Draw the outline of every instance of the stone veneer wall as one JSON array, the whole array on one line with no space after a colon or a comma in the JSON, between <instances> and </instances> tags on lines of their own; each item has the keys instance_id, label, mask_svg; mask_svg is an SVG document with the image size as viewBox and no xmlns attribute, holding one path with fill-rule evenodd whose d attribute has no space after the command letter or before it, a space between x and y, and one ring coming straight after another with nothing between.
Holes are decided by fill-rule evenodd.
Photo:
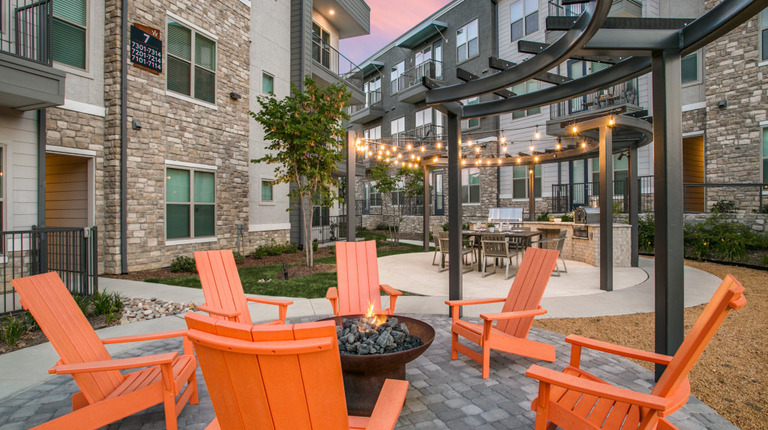
<instances>
[{"instance_id":1,"label":"stone veneer wall","mask_svg":"<svg viewBox=\"0 0 768 430\"><path fill-rule=\"evenodd\" d=\"M719 214L720 219L726 222L738 223L743 224L749 227L754 231L764 233L768 232L768 214L748 213L735 213L731 214ZM684 214L684 222L694 224L698 224L704 222L715 214L709 213L697 213L693 214Z\"/></svg>"},{"instance_id":2,"label":"stone veneer wall","mask_svg":"<svg viewBox=\"0 0 768 430\"><path fill-rule=\"evenodd\" d=\"M128 64L128 120L138 119L143 127L139 130L128 129L128 270L133 271L168 266L175 257L182 255L191 256L193 251L200 249L234 248L236 238L236 224L248 224L248 138L250 9L238 0L212 0L203 8L191 3L144 0L130 2L128 22L160 29L165 51L168 47L166 27L169 12L216 36L216 109L169 95L165 92L167 66L159 76ZM178 245L166 245L165 198L165 160L216 166L216 241ZM119 254L120 102L120 63L119 40L120 2L108 0L106 4L105 101L107 112L104 142L105 164L104 194L110 197L105 209L105 218L111 221L105 227L105 270L113 274L120 270ZM243 95L241 100L233 100L227 96L231 91ZM264 234L256 234L253 241L263 240Z\"/></svg>"}]
</instances>

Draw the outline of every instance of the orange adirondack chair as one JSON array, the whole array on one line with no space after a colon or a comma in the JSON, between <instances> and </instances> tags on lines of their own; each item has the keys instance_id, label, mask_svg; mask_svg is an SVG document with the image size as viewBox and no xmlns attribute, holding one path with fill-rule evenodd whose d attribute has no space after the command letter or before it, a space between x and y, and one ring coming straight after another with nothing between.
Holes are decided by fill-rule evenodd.
<instances>
[{"instance_id":1,"label":"orange adirondack chair","mask_svg":"<svg viewBox=\"0 0 768 430\"><path fill-rule=\"evenodd\" d=\"M166 428L177 430L177 417L187 402L198 404L197 384L195 375L196 363L191 343L184 338L184 355L173 352L133 358L112 359L104 346L108 344L162 339L187 335L185 330L145 335L130 336L100 340L55 271L10 281L19 294L23 307L30 311L61 358L48 373L71 374L81 391L72 396L73 412L36 427L42 429L96 429L150 407L162 403L165 407ZM148 368L123 375L120 370L143 368Z\"/></svg>"},{"instance_id":2,"label":"orange adirondack chair","mask_svg":"<svg viewBox=\"0 0 768 430\"><path fill-rule=\"evenodd\" d=\"M367 312L372 303L375 312L384 312L390 315L394 313L396 300L402 293L388 285L379 284L377 257L375 241L364 241L360 242L336 242L337 281L338 287L329 288L326 297L331 303L335 315L363 314ZM386 292L390 297L390 305L388 309L382 310L380 291Z\"/></svg>"},{"instance_id":3,"label":"orange adirondack chair","mask_svg":"<svg viewBox=\"0 0 768 430\"><path fill-rule=\"evenodd\" d=\"M408 387L408 381L386 380L371 417L348 416L335 325L332 321L276 326L239 324L188 312L186 317L190 338L194 344L217 418L206 428L214 429L393 429L402 409Z\"/></svg>"},{"instance_id":4,"label":"orange adirondack chair","mask_svg":"<svg viewBox=\"0 0 768 430\"><path fill-rule=\"evenodd\" d=\"M252 321L247 302L252 302L279 306L279 318L266 324L284 324L288 307L293 301L278 300L246 297L239 276L233 254L231 250L215 250L211 251L198 251L194 253L195 260L206 302L197 308L213 316L251 325Z\"/></svg>"},{"instance_id":5,"label":"orange adirondack chair","mask_svg":"<svg viewBox=\"0 0 768 430\"><path fill-rule=\"evenodd\" d=\"M489 378L490 353L492 349L552 362L555 362L555 346L549 345L527 339L534 317L548 312L539 306L546 286L556 265L558 254L555 250L528 248L524 254L521 264L514 279L507 298L445 301L452 309L452 331L451 359L457 359L459 351L482 364L482 378ZM481 314L483 324L475 324L459 319L459 306L504 302L501 313ZM482 354L459 342L459 335L482 347Z\"/></svg>"},{"instance_id":6,"label":"orange adirondack chair","mask_svg":"<svg viewBox=\"0 0 768 430\"><path fill-rule=\"evenodd\" d=\"M746 303L743 286L731 275L727 275L673 357L652 353L572 335L566 336L566 341L572 344L571 364L561 372L534 365L525 374L540 381L538 398L533 401L532 408L537 413L536 428L540 430L557 426L567 429L676 429L673 425L663 418L678 410L687 402L690 392L688 374L694 364L716 332L731 309L741 309ZM611 385L579 368L582 347L630 358L643 360L668 366L650 394L637 392Z\"/></svg>"}]
</instances>

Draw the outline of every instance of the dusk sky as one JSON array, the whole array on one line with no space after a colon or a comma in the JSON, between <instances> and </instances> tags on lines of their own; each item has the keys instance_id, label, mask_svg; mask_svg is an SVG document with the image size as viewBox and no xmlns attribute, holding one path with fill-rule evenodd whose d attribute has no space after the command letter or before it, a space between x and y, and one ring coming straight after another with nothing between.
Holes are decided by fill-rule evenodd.
<instances>
[{"instance_id":1,"label":"dusk sky","mask_svg":"<svg viewBox=\"0 0 768 430\"><path fill-rule=\"evenodd\" d=\"M365 0L371 9L370 18L370 34L340 41L340 52L355 63L359 64L400 35L452 0Z\"/></svg>"}]
</instances>

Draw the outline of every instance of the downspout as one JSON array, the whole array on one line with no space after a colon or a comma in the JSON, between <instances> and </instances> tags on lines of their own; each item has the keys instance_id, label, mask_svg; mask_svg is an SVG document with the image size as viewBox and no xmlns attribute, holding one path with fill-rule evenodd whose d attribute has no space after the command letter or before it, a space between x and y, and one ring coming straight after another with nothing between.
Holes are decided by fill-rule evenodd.
<instances>
[{"instance_id":1,"label":"downspout","mask_svg":"<svg viewBox=\"0 0 768 430\"><path fill-rule=\"evenodd\" d=\"M46 188L46 148L47 142L46 119L46 108L38 109L38 128L37 132L38 136L38 168L37 174L38 178L37 209L37 227L45 227L45 214L46 206L45 202Z\"/></svg>"},{"instance_id":2,"label":"downspout","mask_svg":"<svg viewBox=\"0 0 768 430\"><path fill-rule=\"evenodd\" d=\"M121 35L120 39L121 59L120 130L120 242L121 270L122 275L128 273L127 254L127 59L126 46L128 23L128 0L121 0Z\"/></svg>"}]
</instances>

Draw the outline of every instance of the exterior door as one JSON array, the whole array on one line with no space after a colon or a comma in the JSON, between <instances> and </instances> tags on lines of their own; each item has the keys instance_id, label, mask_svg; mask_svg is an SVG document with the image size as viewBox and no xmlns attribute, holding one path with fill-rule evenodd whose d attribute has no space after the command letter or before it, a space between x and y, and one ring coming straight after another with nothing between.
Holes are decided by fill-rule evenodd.
<instances>
[{"instance_id":1,"label":"exterior door","mask_svg":"<svg viewBox=\"0 0 768 430\"><path fill-rule=\"evenodd\" d=\"M443 184L444 172L435 172L433 176L434 180L433 179L435 194L434 213L437 217L437 215L444 215L444 195Z\"/></svg>"}]
</instances>

